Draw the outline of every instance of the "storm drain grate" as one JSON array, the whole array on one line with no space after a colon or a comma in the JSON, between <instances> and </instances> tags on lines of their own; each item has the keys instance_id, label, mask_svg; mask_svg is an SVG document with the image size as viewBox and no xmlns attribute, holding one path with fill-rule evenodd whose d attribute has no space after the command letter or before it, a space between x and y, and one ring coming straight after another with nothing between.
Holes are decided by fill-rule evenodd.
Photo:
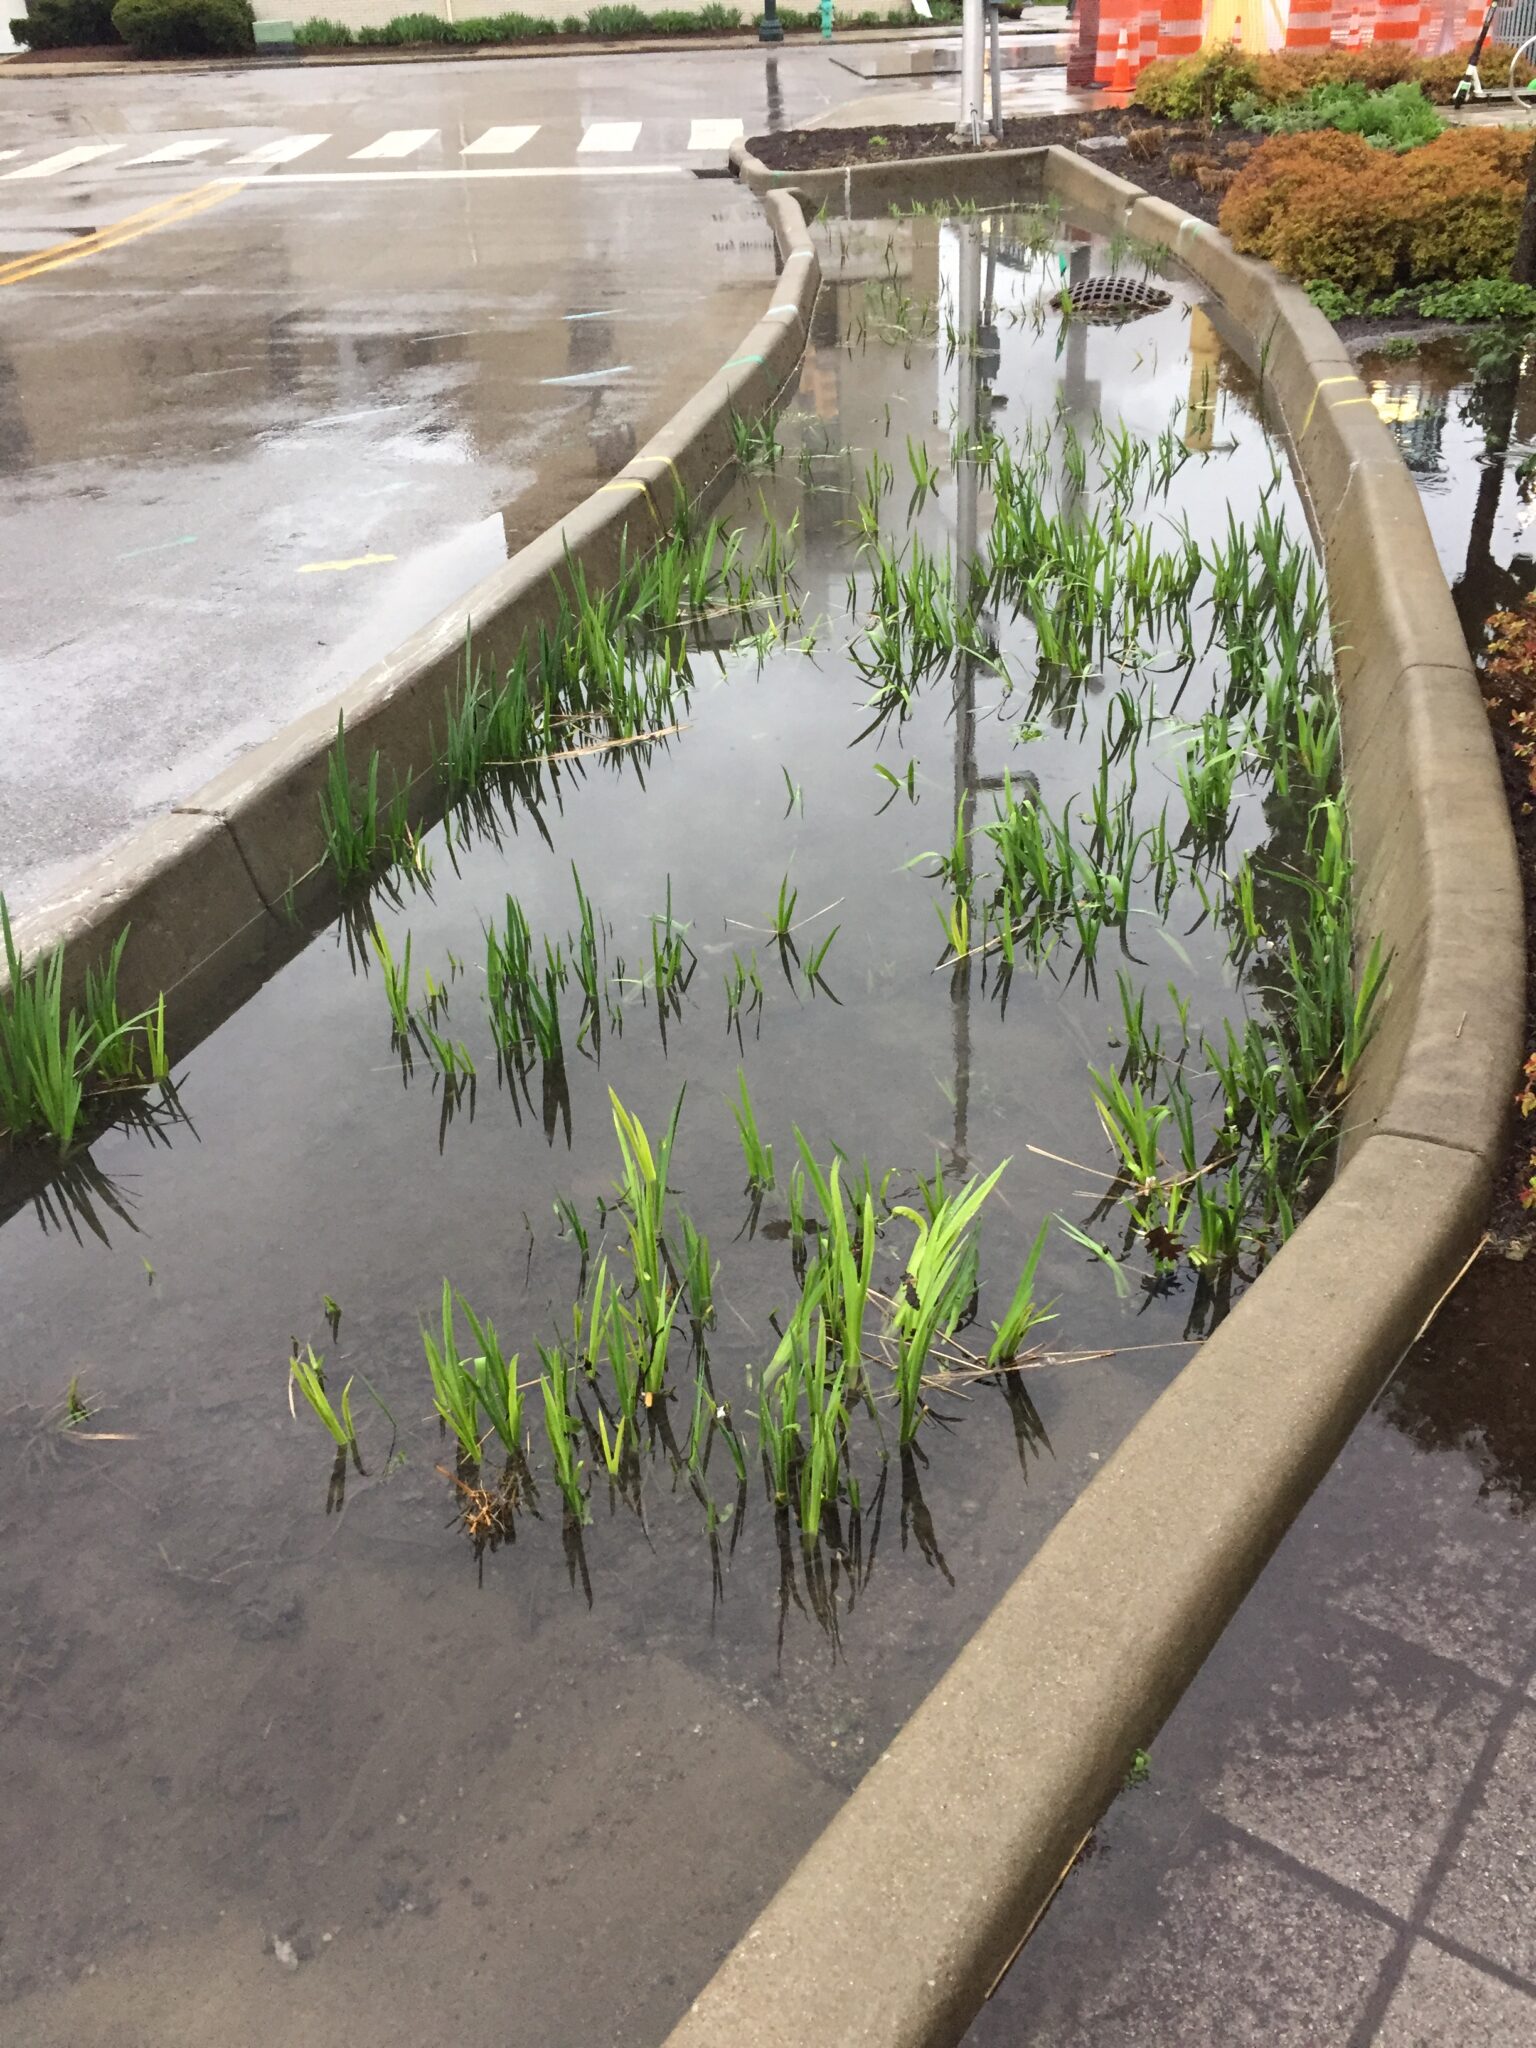
<instances>
[{"instance_id":1,"label":"storm drain grate","mask_svg":"<svg viewBox=\"0 0 1536 2048\"><path fill-rule=\"evenodd\" d=\"M1071 316L1093 322L1124 322L1166 308L1171 302L1171 295L1145 282L1121 277L1093 277L1073 288L1065 288L1051 299L1051 305Z\"/></svg>"}]
</instances>

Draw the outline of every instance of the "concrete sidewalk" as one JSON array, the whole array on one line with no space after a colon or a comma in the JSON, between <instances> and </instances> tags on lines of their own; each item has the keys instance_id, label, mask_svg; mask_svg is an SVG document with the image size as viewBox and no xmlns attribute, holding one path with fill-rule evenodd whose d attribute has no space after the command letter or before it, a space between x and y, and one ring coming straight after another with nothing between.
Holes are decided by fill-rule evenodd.
<instances>
[{"instance_id":1,"label":"concrete sidewalk","mask_svg":"<svg viewBox=\"0 0 1536 2048\"><path fill-rule=\"evenodd\" d=\"M1356 1434L1153 1747L1148 1779L1116 1801L1031 1941L967 2036L967 2048L1184 2048L1220 2043L1222 2048L1521 2047L1536 2040L1536 1325L1527 1271L1491 1254L1465 1281Z\"/></svg>"}]
</instances>

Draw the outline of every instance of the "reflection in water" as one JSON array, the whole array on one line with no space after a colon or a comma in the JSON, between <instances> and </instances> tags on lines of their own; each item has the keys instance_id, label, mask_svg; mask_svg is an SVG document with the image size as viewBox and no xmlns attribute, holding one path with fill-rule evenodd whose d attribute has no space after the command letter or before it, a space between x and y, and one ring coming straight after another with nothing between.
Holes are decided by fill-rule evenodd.
<instances>
[{"instance_id":1,"label":"reflection in water","mask_svg":"<svg viewBox=\"0 0 1536 2048\"><path fill-rule=\"evenodd\" d=\"M1536 1510L1536 1357L1532 1356L1531 1281L1524 1265L1487 1255L1475 1267L1382 1396L1378 1412L1425 1451L1460 1452L1481 1471L1480 1496L1500 1500L1512 1516L1523 1517Z\"/></svg>"}]
</instances>

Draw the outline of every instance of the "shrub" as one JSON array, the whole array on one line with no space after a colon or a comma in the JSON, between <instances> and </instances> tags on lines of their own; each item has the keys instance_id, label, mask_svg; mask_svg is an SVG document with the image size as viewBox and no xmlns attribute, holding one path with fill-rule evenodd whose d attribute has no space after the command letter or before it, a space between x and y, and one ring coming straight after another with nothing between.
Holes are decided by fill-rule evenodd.
<instances>
[{"instance_id":1,"label":"shrub","mask_svg":"<svg viewBox=\"0 0 1536 2048\"><path fill-rule=\"evenodd\" d=\"M299 46L325 48L351 46L355 40L353 30L344 23L324 17L316 17L295 25L294 43Z\"/></svg>"},{"instance_id":2,"label":"shrub","mask_svg":"<svg viewBox=\"0 0 1536 2048\"><path fill-rule=\"evenodd\" d=\"M1255 93L1257 80L1256 61L1227 46L1218 46L1189 59L1158 59L1146 67L1139 76L1132 96L1133 104L1174 120L1223 119L1230 115L1235 101Z\"/></svg>"},{"instance_id":3,"label":"shrub","mask_svg":"<svg viewBox=\"0 0 1536 2048\"><path fill-rule=\"evenodd\" d=\"M1507 272L1512 259L1523 202L1530 140L1526 132L1482 127L1451 129L1434 143L1403 158L1396 168L1405 186L1410 223L1409 274L1415 282L1467 279Z\"/></svg>"},{"instance_id":4,"label":"shrub","mask_svg":"<svg viewBox=\"0 0 1536 2048\"><path fill-rule=\"evenodd\" d=\"M396 45L412 43L445 44L453 40L450 23L440 16L418 12L394 17L385 26L390 43Z\"/></svg>"},{"instance_id":5,"label":"shrub","mask_svg":"<svg viewBox=\"0 0 1536 2048\"><path fill-rule=\"evenodd\" d=\"M1536 288L1502 277L1480 277L1461 282L1423 287L1418 295L1418 311L1427 317L1462 322L1485 320L1516 321L1536 327Z\"/></svg>"},{"instance_id":6,"label":"shrub","mask_svg":"<svg viewBox=\"0 0 1536 2048\"><path fill-rule=\"evenodd\" d=\"M136 56L223 55L253 47L253 14L250 0L118 0L111 15L114 28Z\"/></svg>"},{"instance_id":7,"label":"shrub","mask_svg":"<svg viewBox=\"0 0 1536 2048\"><path fill-rule=\"evenodd\" d=\"M1347 233L1348 207L1361 205L1356 186L1393 167L1358 136L1323 131L1314 134L1276 137L1257 150L1242 169L1221 207L1220 224L1237 249L1267 257L1296 276L1324 279L1347 288L1381 289L1393 282L1402 259L1402 235L1389 244L1380 231L1380 205L1367 207L1357 237L1362 249L1356 254L1337 246L1341 224ZM1286 247L1286 237L1299 218L1304 256ZM1342 191L1347 197L1342 221L1329 199ZM1314 237L1326 251L1326 257L1315 254L1311 245Z\"/></svg>"},{"instance_id":8,"label":"shrub","mask_svg":"<svg viewBox=\"0 0 1536 2048\"><path fill-rule=\"evenodd\" d=\"M720 4L720 0L708 0L698 9L696 20L699 27L714 30L735 30L741 26L742 16L737 7Z\"/></svg>"},{"instance_id":9,"label":"shrub","mask_svg":"<svg viewBox=\"0 0 1536 2048\"><path fill-rule=\"evenodd\" d=\"M1382 91L1372 91L1355 81L1327 81L1314 86L1299 100L1257 111L1246 124L1273 133L1293 133L1329 129L1358 134L1375 145L1400 151L1428 143L1443 131L1444 124L1416 82L1404 80Z\"/></svg>"},{"instance_id":10,"label":"shrub","mask_svg":"<svg viewBox=\"0 0 1536 2048\"><path fill-rule=\"evenodd\" d=\"M1224 200L1220 225L1240 250L1266 257L1291 275L1373 295L1406 283L1435 283L1490 275L1508 268L1519 220L1530 142L1514 131L1460 127L1400 156L1373 149L1361 136L1328 130L1272 138L1253 154Z\"/></svg>"},{"instance_id":11,"label":"shrub","mask_svg":"<svg viewBox=\"0 0 1536 2048\"><path fill-rule=\"evenodd\" d=\"M1300 102L1322 85L1354 84L1370 92L1383 92L1403 82L1417 83L1432 104L1448 104L1466 67L1470 46L1430 59L1418 59L1403 45L1383 44L1352 51L1278 52L1253 58L1222 47L1183 60L1158 60L1141 72L1132 101L1150 112L1176 119L1251 119L1255 113ZM1480 66L1485 79L1503 81L1516 51L1508 45L1487 45ZM1521 83L1532 74L1527 66L1516 75Z\"/></svg>"},{"instance_id":12,"label":"shrub","mask_svg":"<svg viewBox=\"0 0 1536 2048\"><path fill-rule=\"evenodd\" d=\"M606 4L593 7L589 10L586 26L589 33L596 36L632 36L646 33L650 27L650 17L642 10L624 0L619 0L619 4Z\"/></svg>"},{"instance_id":13,"label":"shrub","mask_svg":"<svg viewBox=\"0 0 1536 2048\"><path fill-rule=\"evenodd\" d=\"M33 13L11 20L10 26L13 40L37 50L118 43L119 39L112 23L112 0L37 0Z\"/></svg>"}]
</instances>

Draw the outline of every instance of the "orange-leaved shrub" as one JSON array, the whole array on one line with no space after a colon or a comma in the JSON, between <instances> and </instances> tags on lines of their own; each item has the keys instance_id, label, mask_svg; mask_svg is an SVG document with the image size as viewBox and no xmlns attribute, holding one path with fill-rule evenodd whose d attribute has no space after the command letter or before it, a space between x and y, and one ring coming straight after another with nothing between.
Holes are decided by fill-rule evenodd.
<instances>
[{"instance_id":1,"label":"orange-leaved shrub","mask_svg":"<svg viewBox=\"0 0 1536 2048\"><path fill-rule=\"evenodd\" d=\"M1508 271L1523 202L1529 142L1519 131L1460 127L1402 155L1374 148L1362 138L1329 130L1278 136L1265 142L1244 165L1222 206L1219 224L1237 249L1266 258L1291 276L1379 294L1400 285L1460 280Z\"/></svg>"},{"instance_id":2,"label":"orange-leaved shrub","mask_svg":"<svg viewBox=\"0 0 1536 2048\"><path fill-rule=\"evenodd\" d=\"M1431 102L1448 105L1466 68L1471 45L1428 59L1417 58L1400 44L1382 44L1351 51L1341 48L1312 52L1284 52L1253 57L1221 45L1187 59L1159 59L1142 70L1133 93L1133 103L1151 113L1182 120L1226 118L1236 109L1240 119L1245 102L1264 109L1302 99L1317 84L1353 81L1374 92L1408 79L1417 82ZM1480 74L1490 83L1505 84L1515 52L1511 45L1489 44L1480 59ZM1523 64L1516 73L1516 83L1529 81L1533 67Z\"/></svg>"}]
</instances>

